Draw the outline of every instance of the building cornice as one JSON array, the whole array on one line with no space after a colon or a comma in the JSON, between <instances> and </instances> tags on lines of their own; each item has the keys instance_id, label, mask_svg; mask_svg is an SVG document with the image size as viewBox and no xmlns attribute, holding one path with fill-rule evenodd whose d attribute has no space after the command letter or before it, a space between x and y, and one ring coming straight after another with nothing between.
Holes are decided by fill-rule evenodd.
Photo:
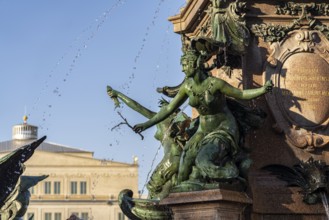
<instances>
[{"instance_id":1,"label":"building cornice","mask_svg":"<svg viewBox=\"0 0 329 220\"><path fill-rule=\"evenodd\" d=\"M209 4L209 0L189 0L184 8L182 8L179 14L169 17L168 20L173 23L174 27L174 32L180 34L186 34L193 33L196 31L197 27L198 26L194 25L200 22L195 22L198 20L203 21L206 14L204 11Z\"/></svg>"}]
</instances>

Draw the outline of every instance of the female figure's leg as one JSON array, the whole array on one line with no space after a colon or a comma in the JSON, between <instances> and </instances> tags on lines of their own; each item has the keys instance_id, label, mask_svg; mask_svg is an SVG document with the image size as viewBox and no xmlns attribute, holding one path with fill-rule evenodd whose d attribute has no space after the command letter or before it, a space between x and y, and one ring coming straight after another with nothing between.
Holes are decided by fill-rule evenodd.
<instances>
[{"instance_id":1,"label":"female figure's leg","mask_svg":"<svg viewBox=\"0 0 329 220\"><path fill-rule=\"evenodd\" d=\"M211 142L201 147L201 148L195 160L196 166L203 178L215 180L226 179L230 179L238 177L239 171L236 165L234 160L231 155L230 149L231 147L229 142L224 140L220 140L213 143Z\"/></svg>"},{"instance_id":2,"label":"female figure's leg","mask_svg":"<svg viewBox=\"0 0 329 220\"><path fill-rule=\"evenodd\" d=\"M200 149L200 143L205 135L200 132L196 132L193 136L186 144L183 151L180 162L179 170L178 174L177 183L179 184L184 181L189 179L188 178L192 171L192 168L195 164L195 159Z\"/></svg>"}]
</instances>

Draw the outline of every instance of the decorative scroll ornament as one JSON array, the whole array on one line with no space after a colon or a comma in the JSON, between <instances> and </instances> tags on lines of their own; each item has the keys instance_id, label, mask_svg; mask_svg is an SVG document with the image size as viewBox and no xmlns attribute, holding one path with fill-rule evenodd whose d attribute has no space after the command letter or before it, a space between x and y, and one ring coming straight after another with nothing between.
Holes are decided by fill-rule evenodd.
<instances>
[{"instance_id":1,"label":"decorative scroll ornament","mask_svg":"<svg viewBox=\"0 0 329 220\"><path fill-rule=\"evenodd\" d=\"M277 42L282 40L287 34L289 32L294 29L294 26L290 26L274 25L261 24L259 25L253 25L251 29L254 34L259 37L261 37L263 38L265 42Z\"/></svg>"},{"instance_id":2,"label":"decorative scroll ornament","mask_svg":"<svg viewBox=\"0 0 329 220\"><path fill-rule=\"evenodd\" d=\"M272 94L267 94L267 100L277 123L276 127L283 131L289 143L293 146L311 151L328 145L329 141L329 63L329 42L321 32L312 30L296 30L287 34L286 38L280 42L272 43L271 48L273 51L269 59L270 61L267 66L265 74L266 80L271 79L275 85L274 90Z\"/></svg>"},{"instance_id":3,"label":"decorative scroll ornament","mask_svg":"<svg viewBox=\"0 0 329 220\"><path fill-rule=\"evenodd\" d=\"M261 37L267 42L279 42L291 31L298 29L302 27L306 27L311 30L317 30L323 33L326 38L329 39L329 27L325 25L320 23L318 20L313 18L313 16L329 16L329 4L322 3L320 4L313 3L309 4L297 3L291 2L287 2L280 5L276 6L276 14L280 15L284 15L299 16L298 19L293 20L292 24L286 26L278 25L271 25L267 24L253 25L251 29L256 36Z\"/></svg>"},{"instance_id":4,"label":"decorative scroll ornament","mask_svg":"<svg viewBox=\"0 0 329 220\"><path fill-rule=\"evenodd\" d=\"M318 4L314 3L306 4L291 2L282 2L280 5L276 6L276 14L282 15L286 14L294 16L296 15L305 14L305 10L310 13L314 16L329 16L329 4L325 3L320 3Z\"/></svg>"}]
</instances>

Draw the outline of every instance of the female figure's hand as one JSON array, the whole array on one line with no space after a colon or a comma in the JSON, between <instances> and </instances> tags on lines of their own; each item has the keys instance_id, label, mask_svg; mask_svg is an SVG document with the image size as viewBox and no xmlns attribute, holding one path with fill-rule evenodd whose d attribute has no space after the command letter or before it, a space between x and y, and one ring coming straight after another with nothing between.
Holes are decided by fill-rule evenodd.
<instances>
[{"instance_id":1,"label":"female figure's hand","mask_svg":"<svg viewBox=\"0 0 329 220\"><path fill-rule=\"evenodd\" d=\"M120 103L117 97L118 97L118 91L112 89L112 87L108 86L107 87L107 93L114 102L115 104L115 108L120 107Z\"/></svg>"},{"instance_id":2,"label":"female figure's hand","mask_svg":"<svg viewBox=\"0 0 329 220\"><path fill-rule=\"evenodd\" d=\"M135 132L136 133L140 133L146 129L147 128L145 124L146 123L142 123L140 124L136 124L133 128L133 129Z\"/></svg>"},{"instance_id":3,"label":"female figure's hand","mask_svg":"<svg viewBox=\"0 0 329 220\"><path fill-rule=\"evenodd\" d=\"M272 92L274 84L273 84L272 80L270 80L266 81L266 82L263 87L264 87L265 91L265 93Z\"/></svg>"},{"instance_id":4,"label":"female figure's hand","mask_svg":"<svg viewBox=\"0 0 329 220\"><path fill-rule=\"evenodd\" d=\"M112 98L116 98L118 95L116 90L112 89L112 87L108 86L107 87L107 94Z\"/></svg>"}]
</instances>

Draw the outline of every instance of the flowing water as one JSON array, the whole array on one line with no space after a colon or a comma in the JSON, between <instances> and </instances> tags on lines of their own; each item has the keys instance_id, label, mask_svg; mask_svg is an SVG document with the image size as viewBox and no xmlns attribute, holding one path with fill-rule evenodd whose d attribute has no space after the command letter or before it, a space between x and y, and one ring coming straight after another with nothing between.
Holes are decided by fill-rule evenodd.
<instances>
[{"instance_id":1,"label":"flowing water","mask_svg":"<svg viewBox=\"0 0 329 220\"><path fill-rule=\"evenodd\" d=\"M64 88L66 83L73 73L79 59L86 50L101 28L108 19L113 12L122 5L124 5L126 0L115 0L117 1L106 10L94 21L84 29L82 31L74 40L69 46L68 48L56 63L49 73L45 80L43 88L41 88L41 92L32 106L32 111L37 111L37 110L41 104L41 99L47 97L48 99L50 95L58 98L62 97L62 88ZM46 123L51 116L53 104L49 103L43 107L44 109L42 115L42 123L38 126L42 130L48 130ZM58 84L53 87L51 86L50 82ZM0 4L4 1L0 0ZM73 56L70 59L69 56ZM60 69L61 65L63 69Z\"/></svg>"},{"instance_id":2,"label":"flowing water","mask_svg":"<svg viewBox=\"0 0 329 220\"><path fill-rule=\"evenodd\" d=\"M155 155L152 161L150 169L146 177L145 182L143 186L141 191L139 193L139 198L141 198L142 197L145 190L145 188L147 184L150 177L151 172L153 171L153 167L158 155L160 150L162 146L161 142L159 146L160 147L158 147Z\"/></svg>"},{"instance_id":3,"label":"flowing water","mask_svg":"<svg viewBox=\"0 0 329 220\"><path fill-rule=\"evenodd\" d=\"M328 203L327 196L325 192L322 192L320 193L322 201L326 214L328 220L329 220L329 208Z\"/></svg>"}]
</instances>

